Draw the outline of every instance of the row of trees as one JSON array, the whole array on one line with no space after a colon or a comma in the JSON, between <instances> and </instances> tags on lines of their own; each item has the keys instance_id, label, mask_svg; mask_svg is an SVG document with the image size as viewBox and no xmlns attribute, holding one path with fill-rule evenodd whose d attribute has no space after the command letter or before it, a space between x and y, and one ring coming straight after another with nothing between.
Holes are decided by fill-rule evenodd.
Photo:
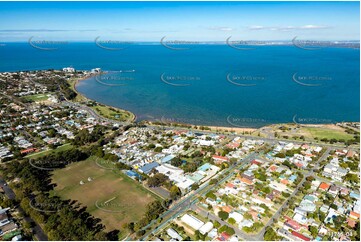
<instances>
[{"instance_id":1,"label":"row of trees","mask_svg":"<svg viewBox=\"0 0 361 242\"><path fill-rule=\"evenodd\" d=\"M26 214L30 215L36 222L40 224L48 236L49 240L117 240L119 231L116 230L108 233L104 231L104 225L101 224L101 220L92 216L86 211L86 207L84 207L75 201L69 200L61 200L59 196L54 196L52 191L55 186L51 181L51 173L47 170L36 168L27 160L15 161L6 164L4 173L11 179L18 178L20 182L14 183L13 188L16 194L18 201ZM32 162L35 164L50 164L59 161L77 161L86 158L86 154L76 149L72 149L65 152L54 153Z\"/></svg>"}]
</instances>

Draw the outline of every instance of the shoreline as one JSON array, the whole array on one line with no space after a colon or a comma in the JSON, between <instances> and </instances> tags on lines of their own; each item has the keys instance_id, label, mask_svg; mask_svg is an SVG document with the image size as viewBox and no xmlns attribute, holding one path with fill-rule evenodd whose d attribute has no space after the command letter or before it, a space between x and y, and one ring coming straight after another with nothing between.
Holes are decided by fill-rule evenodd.
<instances>
[{"instance_id":1,"label":"shoreline","mask_svg":"<svg viewBox=\"0 0 361 242\"><path fill-rule=\"evenodd\" d=\"M164 125L169 127L174 126L180 128L188 128L193 126L210 128L207 131L222 132L230 132L243 133L245 132L251 134L264 128L268 127L272 127L275 125L297 125L307 127L327 127L331 126L336 125L335 123L313 124L300 124L292 122L290 123L278 123L270 124L256 128L254 127L243 127L227 126L201 125L186 123L169 122ZM134 118L128 123L133 123L137 122L137 118L136 114L131 111L105 104L95 100L91 99L80 93L77 89L77 85L81 82L91 78L98 74L93 74L86 77L76 79L73 84L73 89L79 96L88 101L94 101L100 105L115 109L132 114ZM142 120L138 122L145 122L152 125L157 125L151 120ZM360 123L351 121L349 122L343 122L345 123ZM200 131L202 130L198 128Z\"/></svg>"},{"instance_id":2,"label":"shoreline","mask_svg":"<svg viewBox=\"0 0 361 242\"><path fill-rule=\"evenodd\" d=\"M123 109L111 106L97 101L89 98L84 95L77 90L77 85L82 81L84 81L93 77L97 75L96 74L92 74L92 75L86 77L80 78L75 79L74 83L72 83L72 88L76 93L78 95L86 101L91 101L95 102L100 105L109 108L115 109L120 111L123 112L129 113L132 117L132 119L130 120L124 121L127 122L132 123L136 122L137 118L136 114L128 110ZM98 113L95 109L94 111ZM104 115L98 114L102 116ZM105 118L107 118L106 116Z\"/></svg>"}]
</instances>

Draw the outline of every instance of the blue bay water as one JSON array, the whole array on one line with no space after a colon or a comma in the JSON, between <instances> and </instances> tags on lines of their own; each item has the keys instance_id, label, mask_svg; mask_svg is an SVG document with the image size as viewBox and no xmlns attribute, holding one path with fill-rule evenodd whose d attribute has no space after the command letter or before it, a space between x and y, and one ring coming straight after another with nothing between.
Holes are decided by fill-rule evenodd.
<instances>
[{"instance_id":1,"label":"blue bay water","mask_svg":"<svg viewBox=\"0 0 361 242\"><path fill-rule=\"evenodd\" d=\"M134 45L124 50L112 51L99 48L93 43L69 43L54 51L44 51L36 49L25 43L9 43L0 47L0 71L9 71L43 69L58 69L69 66L82 70L88 70L99 67L107 71L115 71L97 78L93 78L80 82L77 89L87 97L103 103L132 111L137 115L138 119L161 119L168 121L209 125L236 126L247 126L256 127L272 123L296 122L303 123L326 123L342 121L359 121L360 111L360 50L348 48L326 48L309 51L290 46L262 46L252 50L242 51L233 49L225 45L194 45L189 50L177 51L171 50L159 45ZM306 85L299 84L292 78L295 78ZM135 72L123 72L133 70Z\"/></svg>"}]
</instances>

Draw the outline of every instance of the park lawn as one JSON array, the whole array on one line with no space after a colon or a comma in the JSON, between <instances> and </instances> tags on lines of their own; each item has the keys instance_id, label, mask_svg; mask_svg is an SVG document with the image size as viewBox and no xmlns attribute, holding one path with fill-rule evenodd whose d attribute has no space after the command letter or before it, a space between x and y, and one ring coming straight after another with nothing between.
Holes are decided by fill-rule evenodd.
<instances>
[{"instance_id":1,"label":"park lawn","mask_svg":"<svg viewBox=\"0 0 361 242\"><path fill-rule=\"evenodd\" d=\"M65 168L53 171L52 181L57 185L55 188L55 194L65 199L69 199L76 200L87 207L87 211L95 217L100 218L108 231L116 229L123 231L122 226L125 223L138 221L144 214L148 203L158 198L143 187L138 183L116 169L109 169L112 165L105 161L94 157L91 157L86 160L70 164ZM84 181L84 185L80 185L80 181ZM90 176L91 181L87 181Z\"/></svg>"},{"instance_id":2,"label":"park lawn","mask_svg":"<svg viewBox=\"0 0 361 242\"><path fill-rule=\"evenodd\" d=\"M74 146L69 143L66 144L62 145L56 148L57 149L52 149L38 152L27 155L26 158L31 158L35 159L49 154L53 152L57 152L69 150L70 149Z\"/></svg>"},{"instance_id":3,"label":"park lawn","mask_svg":"<svg viewBox=\"0 0 361 242\"><path fill-rule=\"evenodd\" d=\"M103 105L96 105L91 107L93 109L100 115L107 118L119 121L131 121L134 119L134 115L133 114L129 112L124 110L118 109Z\"/></svg>"},{"instance_id":4,"label":"park lawn","mask_svg":"<svg viewBox=\"0 0 361 242\"><path fill-rule=\"evenodd\" d=\"M87 98L81 94L76 90L76 84L78 81L78 79L76 78L72 78L67 81L70 86L70 89L75 92L77 93L77 95L73 101L78 102L86 102L87 100Z\"/></svg>"},{"instance_id":5,"label":"park lawn","mask_svg":"<svg viewBox=\"0 0 361 242\"><path fill-rule=\"evenodd\" d=\"M52 94L50 93L46 93L42 94L39 94L24 96L22 98L28 101L38 102L40 101L44 101L48 100L49 96Z\"/></svg>"},{"instance_id":6,"label":"park lawn","mask_svg":"<svg viewBox=\"0 0 361 242\"><path fill-rule=\"evenodd\" d=\"M344 131L340 129L327 128L315 127L304 127L301 129L304 129L311 137L321 139L325 138L329 139L333 139L333 138L338 140L340 139L344 139L345 141L353 139L353 135L349 134Z\"/></svg>"}]
</instances>

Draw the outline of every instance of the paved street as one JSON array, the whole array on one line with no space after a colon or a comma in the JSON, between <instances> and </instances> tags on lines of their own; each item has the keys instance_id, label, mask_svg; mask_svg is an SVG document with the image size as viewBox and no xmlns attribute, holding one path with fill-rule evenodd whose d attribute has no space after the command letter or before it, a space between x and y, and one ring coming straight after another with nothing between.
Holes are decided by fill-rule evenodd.
<instances>
[{"instance_id":1,"label":"paved street","mask_svg":"<svg viewBox=\"0 0 361 242\"><path fill-rule=\"evenodd\" d=\"M208 183L203 185L194 193L190 194L161 216L159 216L163 218L169 216L171 217L165 220L154 229L143 236L142 240L147 239L150 234L156 234L160 230L165 227L168 223L190 208L193 210L197 210L202 216L207 217L213 220L217 220L219 222L223 225L225 224L231 227L235 230L237 236L241 239L248 241L258 241L263 240L265 229L269 226L271 226L274 221L279 219L283 209L288 206L289 202L291 201L305 181L308 176L313 176L319 178L314 174L313 169L303 172L304 176L291 195L285 201L277 211L272 216L267 223L259 233L255 235L249 235L245 233L238 228L227 223L223 221L217 216L211 213L196 205L198 199L191 200L196 194L203 195L213 188L226 181L234 174L233 170L237 168L241 169L251 161L256 158L255 153L251 153L245 158L236 164L228 168L224 173L228 172L230 173L226 176L214 186L209 186ZM314 168L317 169L319 168L319 163L323 160L327 158L331 150L331 147L327 147L326 151L323 153L317 161ZM145 230L153 225L154 221L153 220L150 224L143 228ZM325 179L321 179L329 182L331 181Z\"/></svg>"},{"instance_id":2,"label":"paved street","mask_svg":"<svg viewBox=\"0 0 361 242\"><path fill-rule=\"evenodd\" d=\"M24 220L27 222L35 224L35 227L33 227L34 235L39 241L48 241L48 237L47 236L42 229L32 218L28 217L24 217ZM11 200L14 200L15 198L15 194L11 188L10 188L2 177L0 177L0 185L2 186L6 196ZM16 208L20 214L25 214L25 211L19 206Z\"/></svg>"},{"instance_id":3,"label":"paved street","mask_svg":"<svg viewBox=\"0 0 361 242\"><path fill-rule=\"evenodd\" d=\"M168 224L168 222L172 220L177 217L191 206L199 200L194 196L201 196L205 194L212 189L217 186L228 180L230 177L234 175L234 169L237 168L241 169L242 168L256 158L257 153L253 152L247 156L243 159L234 164L227 169L218 174L220 175L229 173L217 183L209 186L209 181L201 185L200 188L195 191L193 191L186 196L180 201L171 207L156 220L151 221L147 226L143 227L143 230L145 230L153 225L157 222L159 218L164 218L169 216L171 217L161 222L156 228L151 231L146 233L140 240L146 240L150 234L154 234L162 228Z\"/></svg>"}]
</instances>

